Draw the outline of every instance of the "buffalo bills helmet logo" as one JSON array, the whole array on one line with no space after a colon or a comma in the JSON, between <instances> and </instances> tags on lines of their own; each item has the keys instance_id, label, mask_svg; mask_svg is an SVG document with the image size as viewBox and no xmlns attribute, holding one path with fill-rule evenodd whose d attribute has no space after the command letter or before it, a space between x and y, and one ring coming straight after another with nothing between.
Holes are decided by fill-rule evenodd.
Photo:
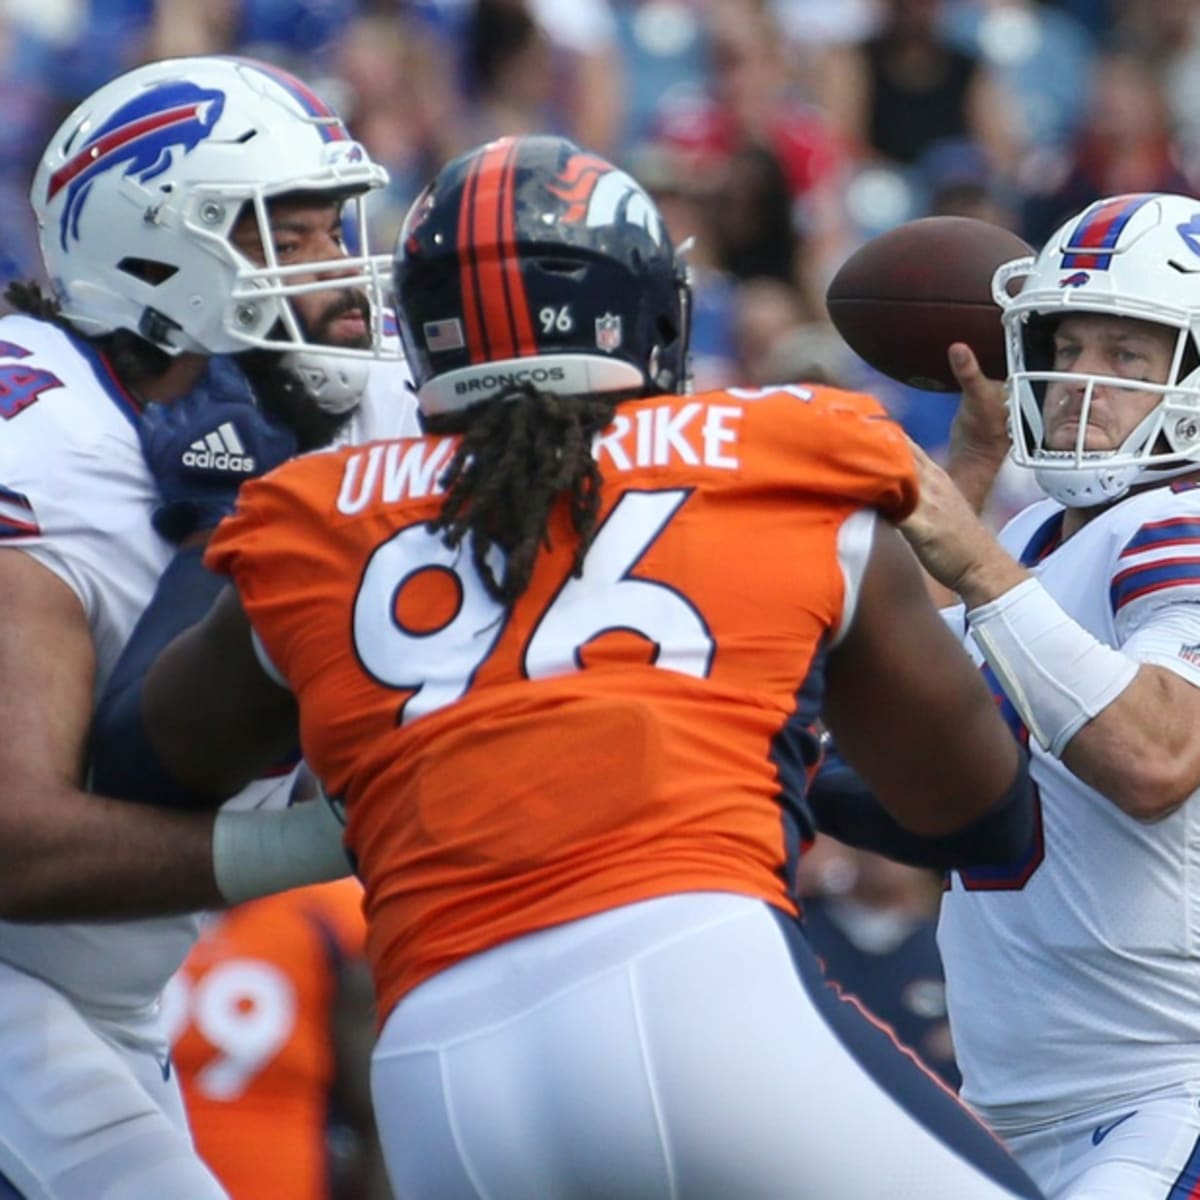
<instances>
[{"instance_id":1,"label":"buffalo bills helmet logo","mask_svg":"<svg viewBox=\"0 0 1200 1200\"><path fill-rule=\"evenodd\" d=\"M67 195L60 226L61 246L66 249L69 235L77 240L79 219L94 181L105 173L124 167L123 173L145 183L172 167L177 153L187 154L211 134L224 109L225 97L222 91L199 87L188 82L174 81L152 87L116 110L106 122L96 129L70 160L53 173L48 184L47 201L51 200L66 186Z\"/></svg>"},{"instance_id":2,"label":"buffalo bills helmet logo","mask_svg":"<svg viewBox=\"0 0 1200 1200\"><path fill-rule=\"evenodd\" d=\"M1090 274L1085 271L1077 271L1059 280L1059 287L1077 287L1082 286L1088 283L1090 279Z\"/></svg>"}]
</instances>

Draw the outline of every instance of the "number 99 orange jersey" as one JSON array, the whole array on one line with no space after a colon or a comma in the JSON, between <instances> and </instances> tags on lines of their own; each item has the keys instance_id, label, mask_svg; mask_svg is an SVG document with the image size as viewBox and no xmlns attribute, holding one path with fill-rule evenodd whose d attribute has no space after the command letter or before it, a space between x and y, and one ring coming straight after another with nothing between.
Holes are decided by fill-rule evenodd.
<instances>
[{"instance_id":1,"label":"number 99 orange jersey","mask_svg":"<svg viewBox=\"0 0 1200 1200\"><path fill-rule=\"evenodd\" d=\"M361 960L363 939L362 890L355 880L295 889L246 903L215 916L164 993L164 1012L197 1151L235 1200L274 1196L297 1200L327 1200L331 1173L328 1125L337 1072L350 1069L339 1061L333 1027L340 973Z\"/></svg>"},{"instance_id":2,"label":"number 99 orange jersey","mask_svg":"<svg viewBox=\"0 0 1200 1200\"><path fill-rule=\"evenodd\" d=\"M216 531L206 562L233 577L262 648L301 702L303 753L326 787L348 805L347 841L365 884L368 938L382 1021L401 995L434 972L507 939L623 904L680 891L731 891L795 911L788 883L800 840L810 833L799 814L807 773L815 763L816 674L824 647L844 628L871 539L871 510L898 520L915 504L916 482L908 441L874 399L834 389L792 386L624 401L594 449L604 481L597 531L581 577L571 576L574 536L565 507L556 508L530 586L510 610L489 597L465 547L453 551L425 527L442 505L438 481L455 449L452 437L405 439L303 457L242 489L237 512Z\"/></svg>"}]
</instances>

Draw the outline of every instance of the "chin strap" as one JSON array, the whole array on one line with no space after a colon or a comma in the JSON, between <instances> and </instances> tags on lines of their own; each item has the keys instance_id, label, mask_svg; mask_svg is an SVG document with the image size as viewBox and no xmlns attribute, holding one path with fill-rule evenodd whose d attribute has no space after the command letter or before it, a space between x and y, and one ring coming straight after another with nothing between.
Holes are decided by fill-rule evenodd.
<instances>
[{"instance_id":1,"label":"chin strap","mask_svg":"<svg viewBox=\"0 0 1200 1200\"><path fill-rule=\"evenodd\" d=\"M314 403L325 412L339 416L351 412L360 405L369 377L369 360L324 355L313 349L286 352L281 358L281 366L297 375Z\"/></svg>"}]
</instances>

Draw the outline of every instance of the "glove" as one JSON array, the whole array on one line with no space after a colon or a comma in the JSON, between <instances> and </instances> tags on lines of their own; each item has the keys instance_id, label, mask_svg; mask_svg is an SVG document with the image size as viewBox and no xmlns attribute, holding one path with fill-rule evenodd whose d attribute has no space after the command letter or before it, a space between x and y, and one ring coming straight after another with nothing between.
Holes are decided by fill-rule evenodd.
<instances>
[{"instance_id":1,"label":"glove","mask_svg":"<svg viewBox=\"0 0 1200 1200\"><path fill-rule=\"evenodd\" d=\"M297 438L290 429L269 419L257 406L249 383L233 361L214 357L205 376L190 393L168 405L150 404L145 411L138 429L145 461L157 485L162 500L151 519L159 534L176 545L194 532L212 529L233 509L239 484L269 471L298 452Z\"/></svg>"}]
</instances>

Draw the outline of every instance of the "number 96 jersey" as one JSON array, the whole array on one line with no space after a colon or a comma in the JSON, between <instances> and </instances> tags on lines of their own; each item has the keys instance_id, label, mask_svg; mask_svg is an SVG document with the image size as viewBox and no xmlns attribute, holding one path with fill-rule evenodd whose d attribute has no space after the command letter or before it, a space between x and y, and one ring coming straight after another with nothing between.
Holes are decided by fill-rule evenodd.
<instances>
[{"instance_id":1,"label":"number 96 jersey","mask_svg":"<svg viewBox=\"0 0 1200 1200\"><path fill-rule=\"evenodd\" d=\"M902 517L915 501L915 474L906 438L873 399L836 390L796 387L626 401L593 447L603 479L600 519L581 577L571 575L575 541L564 502L555 509L528 590L510 609L490 598L465 549L452 550L425 525L442 507L439 480L456 447L452 437L400 440L302 458L243 488L237 513L220 527L209 551L208 565L233 576L261 646L300 701L304 755L328 789L348 804L347 839L367 888L368 948L377 982L381 1020L406 990L463 957L524 933L666 893L703 890L741 893L794 912L786 883L799 837L783 797L802 795L806 778L778 749L789 722L810 726L815 715L797 697L847 620L870 543L874 510Z\"/></svg>"}]
</instances>

